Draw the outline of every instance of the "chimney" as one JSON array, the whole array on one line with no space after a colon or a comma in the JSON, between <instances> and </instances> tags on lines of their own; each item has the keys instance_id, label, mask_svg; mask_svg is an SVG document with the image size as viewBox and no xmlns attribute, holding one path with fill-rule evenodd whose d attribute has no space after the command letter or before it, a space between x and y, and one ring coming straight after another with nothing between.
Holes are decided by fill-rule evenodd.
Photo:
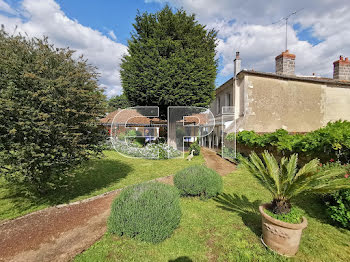
<instances>
[{"instance_id":1,"label":"chimney","mask_svg":"<svg viewBox=\"0 0 350 262\"><path fill-rule=\"evenodd\" d=\"M346 57L344 61L343 56L340 56L339 60L336 61L332 64L334 65L333 76L334 79L343 80L350 80L350 62L348 58Z\"/></svg>"},{"instance_id":2,"label":"chimney","mask_svg":"<svg viewBox=\"0 0 350 262\"><path fill-rule=\"evenodd\" d=\"M236 76L241 70L241 60L239 56L239 52L236 52L236 56L234 60L234 77L236 77Z\"/></svg>"},{"instance_id":3,"label":"chimney","mask_svg":"<svg viewBox=\"0 0 350 262\"><path fill-rule=\"evenodd\" d=\"M276 64L276 74L287 75L295 75L295 55L288 52L290 51L286 50L287 51L283 52L275 58Z\"/></svg>"}]
</instances>

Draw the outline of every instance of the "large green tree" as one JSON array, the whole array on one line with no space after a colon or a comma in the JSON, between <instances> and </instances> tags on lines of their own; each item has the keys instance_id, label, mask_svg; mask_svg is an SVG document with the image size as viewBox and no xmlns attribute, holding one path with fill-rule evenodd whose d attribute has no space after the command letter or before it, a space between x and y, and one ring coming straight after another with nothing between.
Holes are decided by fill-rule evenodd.
<instances>
[{"instance_id":1,"label":"large green tree","mask_svg":"<svg viewBox=\"0 0 350 262\"><path fill-rule=\"evenodd\" d=\"M116 95L112 97L108 100L108 110L109 112L114 111L118 109L124 109L131 106L125 94L120 94L122 95Z\"/></svg>"},{"instance_id":2,"label":"large green tree","mask_svg":"<svg viewBox=\"0 0 350 262\"><path fill-rule=\"evenodd\" d=\"M98 119L105 114L105 98L97 83L97 74L94 67L90 66L82 57L74 60L72 56L74 52L68 49L59 49L48 43L48 39L31 39L20 36L10 36L2 29L0 33L0 175L9 181L23 184L28 188L36 192L43 193L53 186L54 187L65 178L69 169L87 159L92 155L101 151L101 145L104 138L102 129L98 124Z\"/></svg>"},{"instance_id":3,"label":"large green tree","mask_svg":"<svg viewBox=\"0 0 350 262\"><path fill-rule=\"evenodd\" d=\"M128 99L133 105L142 106L159 106L161 117L166 118L167 106L193 106L206 107L210 104L214 97L215 81L217 69L217 62L215 58L216 37L217 33L213 30L209 30L197 22L194 15L189 15L183 10L173 11L167 6L156 14L145 13L137 15L133 25L134 30L128 43L128 53L123 59L121 67L121 76L124 92Z\"/></svg>"}]
</instances>

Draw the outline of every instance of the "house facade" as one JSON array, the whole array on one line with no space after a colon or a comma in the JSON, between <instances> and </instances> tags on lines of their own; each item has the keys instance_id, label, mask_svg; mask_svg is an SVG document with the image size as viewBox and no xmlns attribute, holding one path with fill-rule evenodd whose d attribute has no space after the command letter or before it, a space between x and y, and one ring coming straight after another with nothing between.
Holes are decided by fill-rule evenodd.
<instances>
[{"instance_id":1,"label":"house facade","mask_svg":"<svg viewBox=\"0 0 350 262\"><path fill-rule=\"evenodd\" d=\"M308 77L295 75L295 55L291 54L287 50L275 58L276 62L276 73L259 72L252 70L240 70L241 61L238 52L234 62L235 76L216 89L216 99L211 105L211 109L215 116L215 128L211 136L203 140L202 144L212 148L220 147L222 143L222 135L236 131L251 130L258 132L272 132L278 129L282 128L290 132L309 132L324 126L330 121L343 120L350 120L350 59L341 57L333 63L333 78L325 78L312 76Z\"/></svg>"}]
</instances>

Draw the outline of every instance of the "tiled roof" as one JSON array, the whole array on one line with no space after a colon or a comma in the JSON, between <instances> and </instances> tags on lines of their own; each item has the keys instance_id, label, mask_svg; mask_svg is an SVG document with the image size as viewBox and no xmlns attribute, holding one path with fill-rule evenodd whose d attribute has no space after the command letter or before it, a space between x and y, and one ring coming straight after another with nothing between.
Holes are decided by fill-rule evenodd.
<instances>
[{"instance_id":1,"label":"tiled roof","mask_svg":"<svg viewBox=\"0 0 350 262\"><path fill-rule=\"evenodd\" d=\"M152 122L164 122L158 118L150 118L146 117L141 114L135 109L125 109L127 110L123 110L123 113L121 113L117 116L116 123L120 124L124 124L126 123L131 124L135 124L148 125ZM123 109L119 109L110 113L99 121L103 124L110 124L112 123L114 118Z\"/></svg>"},{"instance_id":2,"label":"tiled roof","mask_svg":"<svg viewBox=\"0 0 350 262\"><path fill-rule=\"evenodd\" d=\"M117 120L116 123L121 124L125 124L126 122L130 124L150 125L152 121L153 124L166 124L167 122L168 121L157 118L152 118L146 117L141 114L135 109L127 109L117 116ZM199 121L201 125L202 124L206 124L208 120L207 114L195 114L193 115L185 118L186 123L194 123L198 124ZM105 117L100 120L101 123L105 125L108 124L112 124L114 118L118 113L122 111L122 108L117 110L110 113Z\"/></svg>"},{"instance_id":3,"label":"tiled roof","mask_svg":"<svg viewBox=\"0 0 350 262\"><path fill-rule=\"evenodd\" d=\"M340 80L331 78L319 77L314 77L291 75L283 75L272 73L261 72L252 70L242 70L238 75L248 74L262 76L270 77L280 79L295 80L299 81L312 82L331 84L341 86L346 88L350 88L350 81L346 80Z\"/></svg>"}]
</instances>

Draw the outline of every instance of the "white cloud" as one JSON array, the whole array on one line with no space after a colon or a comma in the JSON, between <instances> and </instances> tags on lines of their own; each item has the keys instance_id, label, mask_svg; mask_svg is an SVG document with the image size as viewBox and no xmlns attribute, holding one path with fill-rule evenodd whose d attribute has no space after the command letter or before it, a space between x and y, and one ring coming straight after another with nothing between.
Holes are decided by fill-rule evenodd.
<instances>
[{"instance_id":1,"label":"white cloud","mask_svg":"<svg viewBox=\"0 0 350 262\"><path fill-rule=\"evenodd\" d=\"M108 34L113 40L117 40L117 38L113 30L110 30L108 33Z\"/></svg>"},{"instance_id":2,"label":"white cloud","mask_svg":"<svg viewBox=\"0 0 350 262\"><path fill-rule=\"evenodd\" d=\"M102 86L106 87L106 93L109 95L120 93L122 89L119 72L120 68L120 62L122 57L127 51L127 46L112 40L98 31L86 26L82 25L77 21L67 17L54 0L22 0L20 15L13 17L8 17L0 14L0 24L4 24L7 31L12 32L17 25L18 27L17 32L26 33L30 36L42 37L44 35L49 37L49 40L59 47L64 47L68 46L72 49L77 50L76 55L82 54L88 59L90 63L98 67L98 70L101 74L99 82Z\"/></svg>"},{"instance_id":3,"label":"white cloud","mask_svg":"<svg viewBox=\"0 0 350 262\"><path fill-rule=\"evenodd\" d=\"M1 11L11 14L16 14L16 11L10 7L10 5L5 2L6 1L0 0L0 11Z\"/></svg>"},{"instance_id":4,"label":"white cloud","mask_svg":"<svg viewBox=\"0 0 350 262\"><path fill-rule=\"evenodd\" d=\"M274 0L270 1L250 0L172 0L168 1L162 0L153 0L153 2L169 2L176 7L183 7L186 11L196 14L200 22L218 30L219 44L217 48L218 54L223 59L223 69L218 73L223 76L233 75L233 62L235 51L241 51L242 64L243 68L274 72L274 57L284 50L285 28L283 22L273 25L271 24L294 11L302 9L298 14L290 18L288 30L288 49L296 55L296 73L306 75L314 72L318 75L331 76L333 64L340 54L350 57L350 6L348 0L333 1L329 0L306 0L284 1ZM311 28L308 36L322 40L322 42L314 46L310 43L297 37L297 31L290 25L299 23L301 30Z\"/></svg>"}]
</instances>

